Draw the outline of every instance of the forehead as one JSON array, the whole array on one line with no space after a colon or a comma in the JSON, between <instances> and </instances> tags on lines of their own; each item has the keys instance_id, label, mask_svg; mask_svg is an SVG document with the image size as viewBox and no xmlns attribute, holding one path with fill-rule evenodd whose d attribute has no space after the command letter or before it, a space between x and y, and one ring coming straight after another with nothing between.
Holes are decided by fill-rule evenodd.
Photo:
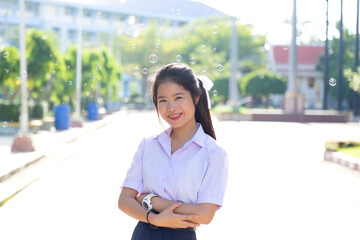
<instances>
[{"instance_id":1,"label":"forehead","mask_svg":"<svg viewBox=\"0 0 360 240\"><path fill-rule=\"evenodd\" d=\"M158 96L163 96L172 95L176 93L185 93L183 94L190 93L180 85L174 82L170 81L166 81L162 83L158 86Z\"/></svg>"}]
</instances>

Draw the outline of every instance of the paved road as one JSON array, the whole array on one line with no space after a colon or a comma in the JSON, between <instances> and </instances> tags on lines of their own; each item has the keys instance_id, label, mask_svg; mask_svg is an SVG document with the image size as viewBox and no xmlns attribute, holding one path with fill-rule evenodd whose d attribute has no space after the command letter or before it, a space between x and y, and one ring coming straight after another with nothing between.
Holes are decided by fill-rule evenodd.
<instances>
[{"instance_id":1,"label":"paved road","mask_svg":"<svg viewBox=\"0 0 360 240\"><path fill-rule=\"evenodd\" d=\"M351 240L360 239L360 173L330 162L322 162L325 139L333 138L360 137L360 126L353 124L310 124L267 122L222 122L214 121L215 128L219 141L228 151L230 159L229 183L224 206L216 215L212 223L207 226L201 226L198 232L198 239L244 239L248 240L257 239L342 239ZM72 144L71 149L77 148L75 154L65 161L60 166L29 186L0 208L0 239L129 239L136 221L128 217L117 209L117 200L120 187L132 157L142 137L151 135L162 129L154 112L148 113L133 113L120 117L110 125L85 136Z\"/></svg>"}]
</instances>

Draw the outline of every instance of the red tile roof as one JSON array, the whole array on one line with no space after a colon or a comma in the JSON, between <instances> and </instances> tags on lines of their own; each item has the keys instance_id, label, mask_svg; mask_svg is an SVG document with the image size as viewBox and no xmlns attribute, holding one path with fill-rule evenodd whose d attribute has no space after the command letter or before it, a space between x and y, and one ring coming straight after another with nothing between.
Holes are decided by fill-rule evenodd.
<instances>
[{"instance_id":1,"label":"red tile roof","mask_svg":"<svg viewBox=\"0 0 360 240\"><path fill-rule=\"evenodd\" d=\"M319 62L319 56L323 54L325 49L324 46L297 46L297 64L312 65L317 65ZM273 47L275 62L275 64L288 64L289 60L289 58L290 48L287 49L282 46L276 46L278 45L274 46Z\"/></svg>"}]
</instances>

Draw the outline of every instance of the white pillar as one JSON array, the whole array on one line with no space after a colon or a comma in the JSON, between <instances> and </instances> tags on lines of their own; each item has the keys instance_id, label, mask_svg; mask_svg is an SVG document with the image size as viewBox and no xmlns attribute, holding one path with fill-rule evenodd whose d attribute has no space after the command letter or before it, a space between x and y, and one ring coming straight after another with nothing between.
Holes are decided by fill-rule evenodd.
<instances>
[{"instance_id":1,"label":"white pillar","mask_svg":"<svg viewBox=\"0 0 360 240\"><path fill-rule=\"evenodd\" d=\"M287 86L287 90L285 95L284 108L284 112L287 114L303 114L303 98L300 93L299 95L296 81L297 71L297 50L296 39L297 35L296 22L296 0L293 0L293 5L292 28L292 37L290 49L289 60L289 70Z\"/></svg>"},{"instance_id":2,"label":"white pillar","mask_svg":"<svg viewBox=\"0 0 360 240\"><path fill-rule=\"evenodd\" d=\"M76 93L75 114L75 120L80 122L81 118L81 89L82 69L82 23L83 7L81 2L80 4L78 12L77 26L78 24L77 31L77 47L76 68Z\"/></svg>"},{"instance_id":3,"label":"white pillar","mask_svg":"<svg viewBox=\"0 0 360 240\"><path fill-rule=\"evenodd\" d=\"M239 99L238 86L237 81L238 61L238 35L237 31L236 18L234 17L233 16L232 21L231 39L230 42L230 61L231 65L229 83L229 87L228 91L229 95L228 104L234 106L236 106Z\"/></svg>"},{"instance_id":4,"label":"white pillar","mask_svg":"<svg viewBox=\"0 0 360 240\"><path fill-rule=\"evenodd\" d=\"M20 12L19 10L20 18L19 34L20 56L20 65L21 87L21 103L20 126L20 130L19 134L15 137L11 147L11 152L31 152L35 150L31 139L28 135L28 130L29 126L28 125L29 119L28 115L27 92L27 79L26 56L26 48L25 35L24 12L24 0L19 0L20 8Z\"/></svg>"},{"instance_id":5,"label":"white pillar","mask_svg":"<svg viewBox=\"0 0 360 240\"><path fill-rule=\"evenodd\" d=\"M19 31L20 39L19 37L20 53L20 65L21 87L21 112L20 119L21 133L24 137L28 132L28 123L29 119L28 114L27 90L27 76L26 55L26 45L25 32L24 15L25 11L24 6L24 0L20 0L20 27Z\"/></svg>"}]
</instances>

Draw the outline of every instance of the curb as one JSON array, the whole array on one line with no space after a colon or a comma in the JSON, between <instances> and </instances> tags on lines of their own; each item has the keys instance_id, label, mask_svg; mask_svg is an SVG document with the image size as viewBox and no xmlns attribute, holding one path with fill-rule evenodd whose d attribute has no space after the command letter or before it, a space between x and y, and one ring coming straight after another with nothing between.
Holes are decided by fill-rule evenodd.
<instances>
[{"instance_id":1,"label":"curb","mask_svg":"<svg viewBox=\"0 0 360 240\"><path fill-rule=\"evenodd\" d=\"M359 158L342 153L338 152L330 151L325 151L324 156L324 160L334 162L340 164L349 168L353 170L360 171L360 158Z\"/></svg>"},{"instance_id":2,"label":"curb","mask_svg":"<svg viewBox=\"0 0 360 240\"><path fill-rule=\"evenodd\" d=\"M44 158L45 156L45 154L41 153L33 156L35 157L29 161L28 161L24 164L14 168L8 172L2 173L0 176L0 184L3 180L4 181L9 178L13 175L17 173L31 165Z\"/></svg>"}]
</instances>

